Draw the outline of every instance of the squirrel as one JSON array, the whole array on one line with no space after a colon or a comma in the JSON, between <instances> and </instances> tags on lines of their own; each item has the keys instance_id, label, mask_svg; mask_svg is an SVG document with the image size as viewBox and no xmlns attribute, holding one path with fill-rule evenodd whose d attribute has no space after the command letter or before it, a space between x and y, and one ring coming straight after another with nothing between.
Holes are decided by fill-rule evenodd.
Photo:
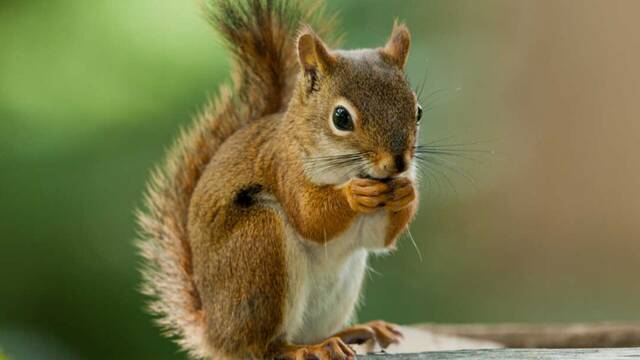
<instances>
[{"instance_id":1,"label":"squirrel","mask_svg":"<svg viewBox=\"0 0 640 360\"><path fill-rule=\"evenodd\" d=\"M217 100L207 106L169 152L166 163L154 172L145 195L145 209L137 214L142 236L138 243L143 260L143 293L151 297L150 308L166 331L191 357L209 359L353 359L356 355L350 345L371 340L383 347L400 340L402 336L395 325L381 321L348 327L359 299L369 252L389 252L415 215L418 199L414 160L421 108L404 72L411 40L407 26L396 21L386 45L376 49L333 50L321 39L331 33L333 23L323 18L322 6L283 0L207 0L206 14L224 39L235 61L231 86L221 87Z\"/></svg>"}]
</instances>

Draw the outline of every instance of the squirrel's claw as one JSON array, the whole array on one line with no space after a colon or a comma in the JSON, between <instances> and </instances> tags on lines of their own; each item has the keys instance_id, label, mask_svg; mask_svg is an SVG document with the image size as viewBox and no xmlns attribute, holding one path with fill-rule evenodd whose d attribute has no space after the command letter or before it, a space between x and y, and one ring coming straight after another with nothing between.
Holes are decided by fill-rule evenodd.
<instances>
[{"instance_id":1,"label":"squirrel's claw","mask_svg":"<svg viewBox=\"0 0 640 360\"><path fill-rule=\"evenodd\" d=\"M416 192L415 187L412 181L406 178L400 178L394 179L391 183L392 191L392 195L390 199L385 206L387 209L393 212L396 212L401 210L408 206L416 200Z\"/></svg>"},{"instance_id":2,"label":"squirrel's claw","mask_svg":"<svg viewBox=\"0 0 640 360\"><path fill-rule=\"evenodd\" d=\"M388 184L375 180L371 179L355 178L350 181L344 189L346 198L353 211L364 213L370 213L375 211L384 206L389 199L389 192L390 188Z\"/></svg>"},{"instance_id":3,"label":"squirrel's claw","mask_svg":"<svg viewBox=\"0 0 640 360\"><path fill-rule=\"evenodd\" d=\"M402 337L402 333L398 330L396 325L388 323L384 321L377 320L364 324L353 326L335 335L336 336L341 338L348 344L362 344L368 341L375 341L383 350L391 344L399 342Z\"/></svg>"},{"instance_id":4,"label":"squirrel's claw","mask_svg":"<svg viewBox=\"0 0 640 360\"><path fill-rule=\"evenodd\" d=\"M416 190L413 181L407 178L397 178L388 182L384 182L374 179L354 178L343 188L347 200L352 210L362 213L369 213L377 211L381 208L385 208L390 211L395 212L400 211L415 201L416 197Z\"/></svg>"},{"instance_id":5,"label":"squirrel's claw","mask_svg":"<svg viewBox=\"0 0 640 360\"><path fill-rule=\"evenodd\" d=\"M398 343L403 336L401 332L398 330L396 325L388 323L387 322L378 320L366 324L373 329L376 335L376 340L383 349L387 348L390 344L394 343Z\"/></svg>"},{"instance_id":6,"label":"squirrel's claw","mask_svg":"<svg viewBox=\"0 0 640 360\"><path fill-rule=\"evenodd\" d=\"M356 359L356 354L343 340L338 337L332 337L319 344L298 346L291 345L283 347L280 353L273 357L278 360L351 360Z\"/></svg>"}]
</instances>

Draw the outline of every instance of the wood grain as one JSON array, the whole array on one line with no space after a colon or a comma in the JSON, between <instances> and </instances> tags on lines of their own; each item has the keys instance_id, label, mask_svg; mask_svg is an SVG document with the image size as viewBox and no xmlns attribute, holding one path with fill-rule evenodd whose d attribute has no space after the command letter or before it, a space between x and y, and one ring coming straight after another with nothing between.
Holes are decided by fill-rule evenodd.
<instances>
[{"instance_id":1,"label":"wood grain","mask_svg":"<svg viewBox=\"0 0 640 360\"><path fill-rule=\"evenodd\" d=\"M357 359L370 360L454 360L460 359L489 360L495 359L508 360L519 360L524 359L547 360L584 359L589 360L593 359L622 360L636 359L640 357L640 348L597 348L593 349L497 349L475 350L466 350L435 352L428 352L408 354L376 354L361 356Z\"/></svg>"},{"instance_id":2,"label":"wood grain","mask_svg":"<svg viewBox=\"0 0 640 360\"><path fill-rule=\"evenodd\" d=\"M497 342L508 348L596 348L619 347L640 347L640 323L636 322L615 323L611 322L599 323L551 324L462 324L429 324L417 325L416 327L429 333Z\"/></svg>"}]
</instances>

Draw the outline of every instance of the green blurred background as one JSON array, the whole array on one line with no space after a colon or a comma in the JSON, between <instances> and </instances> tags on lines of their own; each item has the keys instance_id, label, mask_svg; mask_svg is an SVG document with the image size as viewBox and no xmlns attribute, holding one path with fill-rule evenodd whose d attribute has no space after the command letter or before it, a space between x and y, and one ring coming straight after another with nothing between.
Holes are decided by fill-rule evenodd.
<instances>
[{"instance_id":1,"label":"green blurred background","mask_svg":"<svg viewBox=\"0 0 640 360\"><path fill-rule=\"evenodd\" d=\"M340 11L347 47L382 46L395 16L405 19L414 34L409 69L412 82L419 85L428 73L424 94L429 108L421 129L423 141L448 137L450 143L464 143L470 148L494 151L496 155L476 154L473 160L453 159L456 169L442 167L434 177L425 173L420 214L410 229L419 251L405 238L394 255L373 260L360 320L380 318L396 322L459 322L639 320L640 228L640 172L637 153L640 137L637 95L640 91L639 25L634 17L640 9L639 1L511 1L507 0L331 1L328 8ZM177 133L223 81L228 81L228 56L204 20L195 1L5 0L0 3L0 348L13 359L185 359L170 341L162 338L143 309L144 300L138 292L138 259L133 244L136 234L133 212L139 205L147 177Z\"/></svg>"}]
</instances>

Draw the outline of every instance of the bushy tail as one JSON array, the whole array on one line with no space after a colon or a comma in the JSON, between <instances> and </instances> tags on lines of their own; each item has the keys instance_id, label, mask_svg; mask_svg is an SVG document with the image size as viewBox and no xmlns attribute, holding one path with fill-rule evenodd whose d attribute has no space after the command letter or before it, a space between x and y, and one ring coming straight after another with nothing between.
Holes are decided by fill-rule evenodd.
<instances>
[{"instance_id":1,"label":"bushy tail","mask_svg":"<svg viewBox=\"0 0 640 360\"><path fill-rule=\"evenodd\" d=\"M206 358L213 354L207 345L205 323L200 298L193 280L191 251L187 235L187 219L190 200L196 185L206 165L224 141L236 131L253 120L283 110L291 96L297 69L297 58L295 50L295 38L301 23L311 23L320 34L328 30L330 21L319 27L316 20L321 12L319 6L286 0L206 0L205 9L208 18L224 38L235 60L232 86L221 88L217 100L209 104L168 153L166 163L155 171L148 186L145 201L145 209L137 214L141 235L139 246L143 259L143 293L151 297L150 310L158 316L158 323L193 357Z\"/></svg>"}]
</instances>

